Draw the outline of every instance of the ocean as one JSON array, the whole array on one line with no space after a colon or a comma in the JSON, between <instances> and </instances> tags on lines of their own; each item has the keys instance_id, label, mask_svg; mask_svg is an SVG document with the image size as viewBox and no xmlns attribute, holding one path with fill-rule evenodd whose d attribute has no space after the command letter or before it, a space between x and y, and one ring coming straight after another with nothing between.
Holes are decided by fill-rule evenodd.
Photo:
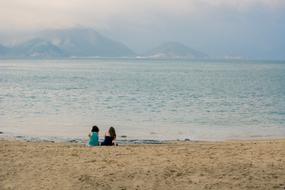
<instances>
[{"instance_id":1,"label":"ocean","mask_svg":"<svg viewBox=\"0 0 285 190\"><path fill-rule=\"evenodd\" d=\"M285 137L285 62L263 61L244 61L240 60L230 61L224 60L220 61L165 60L124 59L68 59L64 60L0 60L0 131L8 135L18 135L38 137L77 138L86 138L93 125L97 125L100 129L100 136L103 137L105 131L111 126L115 127L119 139L182 140L186 139L197 140L213 140L275 138Z\"/></svg>"}]
</instances>

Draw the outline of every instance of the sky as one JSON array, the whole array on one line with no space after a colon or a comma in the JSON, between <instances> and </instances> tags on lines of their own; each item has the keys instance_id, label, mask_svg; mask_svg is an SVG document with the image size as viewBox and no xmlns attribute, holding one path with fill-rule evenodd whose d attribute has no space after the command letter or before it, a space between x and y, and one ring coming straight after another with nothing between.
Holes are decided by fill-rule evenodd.
<instances>
[{"instance_id":1,"label":"sky","mask_svg":"<svg viewBox=\"0 0 285 190\"><path fill-rule=\"evenodd\" d=\"M285 59L285 0L103 0L0 0L0 40L10 34L48 29L79 26L92 28L113 39L123 42L136 52L141 53L163 42L172 41L177 41L204 52L214 57L239 57L259 59Z\"/></svg>"}]
</instances>

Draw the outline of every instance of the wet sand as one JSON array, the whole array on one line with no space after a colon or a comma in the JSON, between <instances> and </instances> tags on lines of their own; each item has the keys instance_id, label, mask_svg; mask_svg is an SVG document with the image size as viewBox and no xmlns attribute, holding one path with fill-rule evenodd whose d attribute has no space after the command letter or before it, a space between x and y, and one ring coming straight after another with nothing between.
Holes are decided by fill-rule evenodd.
<instances>
[{"instance_id":1,"label":"wet sand","mask_svg":"<svg viewBox=\"0 0 285 190\"><path fill-rule=\"evenodd\" d=\"M114 147L100 147L92 148L77 144L41 142L27 142L0 140L0 190L13 189L51 189L55 190L74 189L154 189L160 190L175 189L253 189L285 189L285 139L281 140L243 141L215 142L179 142L156 145L129 145Z\"/></svg>"}]
</instances>

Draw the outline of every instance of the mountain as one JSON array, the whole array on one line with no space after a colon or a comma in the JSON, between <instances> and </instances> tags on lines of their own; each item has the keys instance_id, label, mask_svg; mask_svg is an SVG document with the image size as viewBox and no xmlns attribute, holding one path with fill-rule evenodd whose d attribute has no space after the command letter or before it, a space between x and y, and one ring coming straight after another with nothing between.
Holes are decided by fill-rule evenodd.
<instances>
[{"instance_id":1,"label":"mountain","mask_svg":"<svg viewBox=\"0 0 285 190\"><path fill-rule=\"evenodd\" d=\"M79 28L68 28L70 29L52 30L47 30L39 32L34 35L28 40L12 46L8 48L0 45L0 57L19 58L48 58L71 57L134 57L135 53L122 43L115 41L100 34L93 29Z\"/></svg>"},{"instance_id":2,"label":"mountain","mask_svg":"<svg viewBox=\"0 0 285 190\"><path fill-rule=\"evenodd\" d=\"M208 54L207 56L206 54L188 47L183 44L176 42L168 42L163 44L153 49L145 54L144 57L153 58L163 59L166 58L170 59L172 58L199 59L203 59L208 58Z\"/></svg>"},{"instance_id":3,"label":"mountain","mask_svg":"<svg viewBox=\"0 0 285 190\"><path fill-rule=\"evenodd\" d=\"M6 57L9 53L10 49L0 44L0 57Z\"/></svg>"},{"instance_id":4,"label":"mountain","mask_svg":"<svg viewBox=\"0 0 285 190\"><path fill-rule=\"evenodd\" d=\"M124 44L104 36L92 29L86 28L67 28L69 29L46 30L30 35L29 40L6 47L0 45L0 58L57 58L80 57L136 57L136 54ZM190 48L178 42L167 42L153 49L140 57L148 58L177 59L201 59L208 58L208 56L201 52Z\"/></svg>"},{"instance_id":5,"label":"mountain","mask_svg":"<svg viewBox=\"0 0 285 190\"><path fill-rule=\"evenodd\" d=\"M64 57L66 54L61 49L54 45L50 42L46 40L38 38L37 38L30 40L20 44L12 48L11 56L16 57L22 57L41 58L53 58Z\"/></svg>"},{"instance_id":6,"label":"mountain","mask_svg":"<svg viewBox=\"0 0 285 190\"><path fill-rule=\"evenodd\" d=\"M71 56L80 57L126 57L135 56L135 53L122 43L112 40L100 34L93 29L79 28L70 28L72 29L52 30L44 31L39 33L39 37L40 37L49 41L54 45L61 49L67 54Z\"/></svg>"}]
</instances>

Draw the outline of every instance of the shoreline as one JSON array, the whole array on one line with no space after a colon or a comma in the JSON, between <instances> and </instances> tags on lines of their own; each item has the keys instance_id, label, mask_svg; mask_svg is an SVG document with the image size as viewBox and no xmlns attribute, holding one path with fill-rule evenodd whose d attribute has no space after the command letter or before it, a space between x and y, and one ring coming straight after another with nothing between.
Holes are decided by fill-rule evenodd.
<instances>
[{"instance_id":1,"label":"shoreline","mask_svg":"<svg viewBox=\"0 0 285 190\"><path fill-rule=\"evenodd\" d=\"M14 140L0 140L0 189L78 189L162 189L215 189L219 190L234 189L285 189L285 139L275 140L265 140L210 142L180 141L166 144L132 144L115 147L100 147L92 148L76 143L26 142Z\"/></svg>"},{"instance_id":2,"label":"shoreline","mask_svg":"<svg viewBox=\"0 0 285 190\"><path fill-rule=\"evenodd\" d=\"M264 137L260 136L254 136L256 137L241 138L217 139L213 140L205 139L196 139L194 140L189 138L181 139L171 139L167 140L151 139L133 139L125 137L120 137L116 140L119 145L146 144L144 145L151 144L170 144L178 142L189 142L187 141L194 142L221 142L219 143L228 142L239 142L254 141L275 140L281 140L285 139L285 137L279 136L281 137L269 136ZM1 131L0 132L0 140L16 141L29 142L40 142L61 143L65 143L80 144L84 145L88 142L88 138L70 137L47 136L32 136L22 135L8 134ZM104 140L100 139L100 142Z\"/></svg>"},{"instance_id":3,"label":"shoreline","mask_svg":"<svg viewBox=\"0 0 285 190\"><path fill-rule=\"evenodd\" d=\"M79 144L84 145L88 142L88 138L83 138L67 137L47 136L35 136L17 135L13 135L2 133L0 131L0 140L16 141L29 142L41 142L60 143L64 143ZM124 145L135 144L164 144L168 142L174 141L176 140L166 140L146 139L137 139L119 138L121 139L115 141L119 143L120 144ZM189 139L184 140L188 142ZM100 142L104 140L100 139Z\"/></svg>"}]
</instances>

